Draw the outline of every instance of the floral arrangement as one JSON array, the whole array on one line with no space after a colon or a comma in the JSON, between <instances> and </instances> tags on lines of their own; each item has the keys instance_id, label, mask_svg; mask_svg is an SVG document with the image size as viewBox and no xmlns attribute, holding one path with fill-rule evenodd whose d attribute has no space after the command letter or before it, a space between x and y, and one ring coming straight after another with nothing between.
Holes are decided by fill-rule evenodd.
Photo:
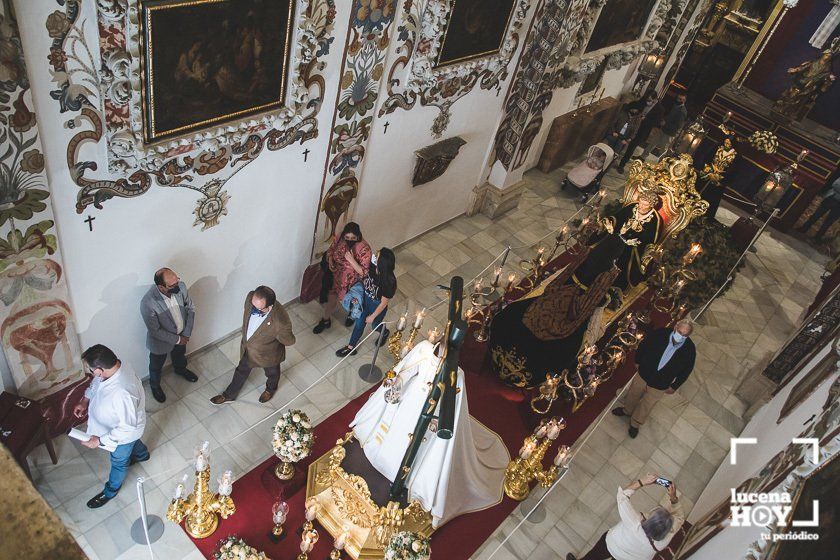
<instances>
[{"instance_id":1,"label":"floral arrangement","mask_svg":"<svg viewBox=\"0 0 840 560\"><path fill-rule=\"evenodd\" d=\"M412 532L402 531L393 535L389 541L384 551L384 556L385 560L429 560L431 553L429 539Z\"/></svg>"},{"instance_id":2,"label":"floral arrangement","mask_svg":"<svg viewBox=\"0 0 840 560\"><path fill-rule=\"evenodd\" d=\"M258 551L249 545L242 539L234 535L228 537L220 543L220 547L213 557L216 560L270 560L265 553Z\"/></svg>"},{"instance_id":3,"label":"floral arrangement","mask_svg":"<svg viewBox=\"0 0 840 560\"><path fill-rule=\"evenodd\" d=\"M288 462L296 462L305 458L310 454L314 441L314 437L308 416L300 410L289 410L280 417L273 430L273 437L272 442L275 455L282 460Z\"/></svg>"},{"instance_id":4,"label":"floral arrangement","mask_svg":"<svg viewBox=\"0 0 840 560\"><path fill-rule=\"evenodd\" d=\"M757 131L749 136L748 140L751 145L757 149L769 154L775 153L779 145L779 142L775 134L769 131Z\"/></svg>"}]
</instances>

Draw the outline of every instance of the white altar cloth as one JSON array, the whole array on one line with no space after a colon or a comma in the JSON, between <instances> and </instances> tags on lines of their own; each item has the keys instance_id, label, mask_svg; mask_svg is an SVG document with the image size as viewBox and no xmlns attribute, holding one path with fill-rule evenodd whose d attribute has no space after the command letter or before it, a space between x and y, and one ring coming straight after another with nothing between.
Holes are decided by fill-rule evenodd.
<instances>
[{"instance_id":1,"label":"white altar cloth","mask_svg":"<svg viewBox=\"0 0 840 560\"><path fill-rule=\"evenodd\" d=\"M453 438L445 440L428 431L420 448L407 484L409 500L418 500L425 509L431 512L435 529L458 515L489 508L502 500L504 472L510 460L509 454L500 437L469 415L463 369L458 368L457 384L460 390L456 397L455 428ZM396 475L430 389L440 361L434 351L435 347L428 341L421 341L394 368L403 385L400 403L389 404L384 401L385 386L381 385L359 411L350 426L372 466L392 482Z\"/></svg>"}]
</instances>

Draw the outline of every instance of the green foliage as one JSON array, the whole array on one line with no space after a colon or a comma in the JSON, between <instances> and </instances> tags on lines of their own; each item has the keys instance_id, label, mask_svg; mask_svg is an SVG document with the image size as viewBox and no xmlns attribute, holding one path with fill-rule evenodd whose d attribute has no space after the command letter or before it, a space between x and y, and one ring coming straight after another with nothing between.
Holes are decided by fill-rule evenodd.
<instances>
[{"instance_id":1,"label":"green foliage","mask_svg":"<svg viewBox=\"0 0 840 560\"><path fill-rule=\"evenodd\" d=\"M704 216L694 220L674 239L667 240L663 259L667 269L674 270L679 266L680 260L694 241L701 244L703 251L688 269L698 277L686 285L682 293L683 299L689 309L697 309L706 303L726 281L727 275L740 255L733 242L729 228L713 219L709 219ZM743 260L739 265L738 270L744 265ZM731 282L722 293L729 289ZM655 283L652 279L649 283Z\"/></svg>"}]
</instances>

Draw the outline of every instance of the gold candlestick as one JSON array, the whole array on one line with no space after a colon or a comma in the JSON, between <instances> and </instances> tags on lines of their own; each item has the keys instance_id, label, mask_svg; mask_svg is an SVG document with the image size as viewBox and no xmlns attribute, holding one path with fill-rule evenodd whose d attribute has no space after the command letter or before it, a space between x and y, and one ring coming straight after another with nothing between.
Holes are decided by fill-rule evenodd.
<instances>
[{"instance_id":1,"label":"gold candlestick","mask_svg":"<svg viewBox=\"0 0 840 560\"><path fill-rule=\"evenodd\" d=\"M196 470L194 490L185 500L182 495L184 485L180 485L167 510L166 518L178 524L185 519L184 528L193 537L199 539L208 537L218 528L219 518L226 519L235 513L236 507L230 496L230 488L220 488L220 493L214 493L209 490L210 470L209 459L205 451L196 462L196 466L201 468Z\"/></svg>"},{"instance_id":2,"label":"gold candlestick","mask_svg":"<svg viewBox=\"0 0 840 560\"><path fill-rule=\"evenodd\" d=\"M535 480L545 488L550 487L557 478L561 470L561 465L553 465L546 469L542 465L543 458L549 448L557 438L561 430L565 428L565 420L552 418L551 420L542 422L533 433L526 438L518 457L511 461L506 470L503 487L506 495L512 499L519 501L525 500L530 492L530 481Z\"/></svg>"}]
</instances>

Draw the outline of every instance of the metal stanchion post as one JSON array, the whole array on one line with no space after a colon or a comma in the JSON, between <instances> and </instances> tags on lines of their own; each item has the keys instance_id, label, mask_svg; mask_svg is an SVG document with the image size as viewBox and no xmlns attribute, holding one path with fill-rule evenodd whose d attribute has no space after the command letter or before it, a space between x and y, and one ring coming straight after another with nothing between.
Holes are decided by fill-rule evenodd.
<instances>
[{"instance_id":1,"label":"metal stanchion post","mask_svg":"<svg viewBox=\"0 0 840 560\"><path fill-rule=\"evenodd\" d=\"M359 377L364 381L372 384L381 380L383 376L382 370L376 365L376 361L379 350L383 343L384 334L386 330L384 320L380 325L380 329L379 334L376 340L374 352L372 360L370 364L366 364L361 366L358 371Z\"/></svg>"},{"instance_id":2,"label":"metal stanchion post","mask_svg":"<svg viewBox=\"0 0 840 560\"><path fill-rule=\"evenodd\" d=\"M144 481L144 477L138 477L136 485L138 497L138 502L140 506L140 516L132 525L130 531L131 536L134 541L139 544L148 544L150 555L154 558L150 544L160 539L164 531L164 526L161 518L155 515L147 515L144 489L143 485Z\"/></svg>"}]
</instances>

